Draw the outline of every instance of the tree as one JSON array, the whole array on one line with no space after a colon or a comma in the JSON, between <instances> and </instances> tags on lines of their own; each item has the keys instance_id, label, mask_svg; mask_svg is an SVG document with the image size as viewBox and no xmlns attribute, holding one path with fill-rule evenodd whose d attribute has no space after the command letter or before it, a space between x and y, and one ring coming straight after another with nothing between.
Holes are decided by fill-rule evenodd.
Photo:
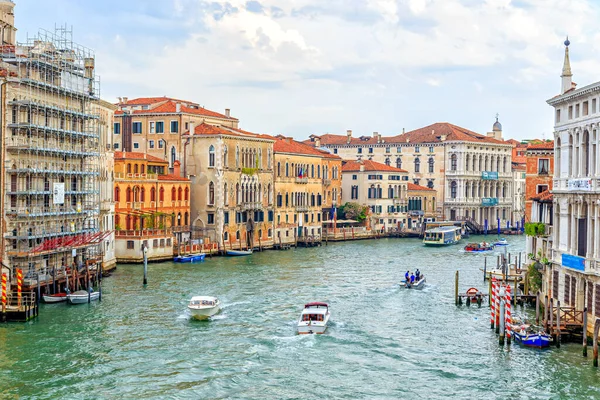
<instances>
[{"instance_id":1,"label":"tree","mask_svg":"<svg viewBox=\"0 0 600 400\"><path fill-rule=\"evenodd\" d=\"M339 209L338 213L338 217L342 216L341 217L345 219L351 219L356 221L361 222L365 220L367 215L367 207L353 202L347 202Z\"/></svg>"}]
</instances>

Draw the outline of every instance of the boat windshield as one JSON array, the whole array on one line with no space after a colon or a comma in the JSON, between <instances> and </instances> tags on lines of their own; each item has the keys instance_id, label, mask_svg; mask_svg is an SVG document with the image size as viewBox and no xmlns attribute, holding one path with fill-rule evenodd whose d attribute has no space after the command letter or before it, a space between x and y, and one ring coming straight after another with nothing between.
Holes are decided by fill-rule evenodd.
<instances>
[{"instance_id":1,"label":"boat windshield","mask_svg":"<svg viewBox=\"0 0 600 400\"><path fill-rule=\"evenodd\" d=\"M302 317L302 321L323 321L324 319L324 315L320 314L303 314Z\"/></svg>"},{"instance_id":2,"label":"boat windshield","mask_svg":"<svg viewBox=\"0 0 600 400\"><path fill-rule=\"evenodd\" d=\"M204 300L194 300L190 302L191 305L206 306L214 306L215 304L215 302L214 301Z\"/></svg>"}]
</instances>

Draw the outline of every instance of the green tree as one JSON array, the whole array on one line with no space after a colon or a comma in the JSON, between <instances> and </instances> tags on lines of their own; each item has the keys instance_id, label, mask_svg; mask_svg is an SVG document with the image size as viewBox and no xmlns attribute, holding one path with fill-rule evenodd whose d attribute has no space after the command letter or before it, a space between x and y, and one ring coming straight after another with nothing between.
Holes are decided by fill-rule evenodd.
<instances>
[{"instance_id":1,"label":"green tree","mask_svg":"<svg viewBox=\"0 0 600 400\"><path fill-rule=\"evenodd\" d=\"M346 202L338 211L338 217L355 220L361 222L365 220L367 215L367 207L353 202Z\"/></svg>"}]
</instances>

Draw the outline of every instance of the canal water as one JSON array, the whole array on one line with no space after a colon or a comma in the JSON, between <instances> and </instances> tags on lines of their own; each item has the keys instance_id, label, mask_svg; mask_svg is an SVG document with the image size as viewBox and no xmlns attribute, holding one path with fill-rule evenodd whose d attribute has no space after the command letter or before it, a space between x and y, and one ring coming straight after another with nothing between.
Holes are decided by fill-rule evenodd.
<instances>
[{"instance_id":1,"label":"canal water","mask_svg":"<svg viewBox=\"0 0 600 400\"><path fill-rule=\"evenodd\" d=\"M483 254L465 254L461 245L441 248L425 248L417 239L384 239L331 244L323 247L258 253L246 258L213 258L199 264L150 263L147 288L142 287L143 266L121 264L112 276L103 280L103 302L83 306L43 305L39 317L30 323L0 325L0 398L73 399L228 399L351 399L362 398L395 399L483 398L488 399L600 399L600 371L592 369L591 358L581 358L581 345L569 344L542 351L513 346L500 348L496 336L490 328L488 307L454 307L454 272L460 269L461 291L473 286L487 290L482 279ZM305 302L322 301L330 302L333 322L324 336L296 336L295 323ZM185 306L192 295L218 295L224 306L221 313L209 321L191 321ZM423 271L429 285L422 291L405 290L398 285L407 269ZM524 251L524 237L509 237L509 252ZM488 254L489 264L495 264L495 254Z\"/></svg>"}]
</instances>

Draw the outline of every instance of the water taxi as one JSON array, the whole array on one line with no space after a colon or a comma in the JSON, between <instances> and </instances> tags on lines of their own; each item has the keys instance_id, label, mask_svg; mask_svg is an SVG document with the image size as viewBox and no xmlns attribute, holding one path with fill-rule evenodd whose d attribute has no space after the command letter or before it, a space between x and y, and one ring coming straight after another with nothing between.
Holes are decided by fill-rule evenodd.
<instances>
[{"instance_id":1,"label":"water taxi","mask_svg":"<svg viewBox=\"0 0 600 400\"><path fill-rule=\"evenodd\" d=\"M454 226L443 226L430 229L425 231L423 242L426 246L442 246L454 244L458 243L462 239L461 232L461 228Z\"/></svg>"},{"instance_id":2,"label":"water taxi","mask_svg":"<svg viewBox=\"0 0 600 400\"><path fill-rule=\"evenodd\" d=\"M200 320L206 319L216 314L220 311L220 301L216 297L208 296L193 296L188 305L188 309L192 315L193 318Z\"/></svg>"},{"instance_id":3,"label":"water taxi","mask_svg":"<svg viewBox=\"0 0 600 400\"><path fill-rule=\"evenodd\" d=\"M323 334L327 328L327 325L330 318L330 311L327 303L321 302L306 303L297 324L297 329L299 334Z\"/></svg>"}]
</instances>

